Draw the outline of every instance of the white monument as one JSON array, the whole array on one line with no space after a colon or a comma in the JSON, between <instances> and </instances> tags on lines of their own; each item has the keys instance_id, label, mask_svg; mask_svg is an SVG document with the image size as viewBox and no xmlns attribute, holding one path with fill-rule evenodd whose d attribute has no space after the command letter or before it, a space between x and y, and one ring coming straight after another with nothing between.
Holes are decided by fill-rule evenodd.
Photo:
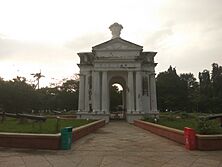
<instances>
[{"instance_id":1,"label":"white monument","mask_svg":"<svg viewBox=\"0 0 222 167\"><path fill-rule=\"evenodd\" d=\"M120 84L123 88L123 97L124 117L129 122L133 122L133 120L142 118L143 116L156 114L157 112L156 90L155 77L155 68L156 64L154 61L154 57L158 52L143 52L143 47L141 46L125 40L120 37L121 29L123 29L122 25L115 23L109 27L112 33L112 39L96 46L92 47L92 52L84 52L78 53L80 60L80 64L78 64L80 71L79 105L77 114L78 118L101 119L105 119L108 123L110 116L110 87L115 83Z\"/></svg>"}]
</instances>

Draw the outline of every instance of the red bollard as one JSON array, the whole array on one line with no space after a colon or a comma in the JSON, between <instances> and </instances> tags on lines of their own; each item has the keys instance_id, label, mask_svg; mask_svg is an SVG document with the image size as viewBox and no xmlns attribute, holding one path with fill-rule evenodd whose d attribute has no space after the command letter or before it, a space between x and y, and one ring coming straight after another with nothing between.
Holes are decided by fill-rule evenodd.
<instances>
[{"instance_id":1,"label":"red bollard","mask_svg":"<svg viewBox=\"0 0 222 167\"><path fill-rule=\"evenodd\" d=\"M184 130L185 145L185 148L191 150L195 150L196 148L196 134L195 130L191 128L185 127Z\"/></svg>"}]
</instances>

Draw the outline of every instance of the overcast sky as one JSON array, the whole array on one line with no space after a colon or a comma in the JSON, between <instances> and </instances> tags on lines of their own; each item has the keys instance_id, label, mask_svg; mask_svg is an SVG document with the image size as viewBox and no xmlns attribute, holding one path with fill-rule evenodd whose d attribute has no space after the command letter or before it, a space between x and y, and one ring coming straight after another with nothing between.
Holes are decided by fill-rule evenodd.
<instances>
[{"instance_id":1,"label":"overcast sky","mask_svg":"<svg viewBox=\"0 0 222 167\"><path fill-rule=\"evenodd\" d=\"M42 73L46 76L42 81L43 85L60 79L70 77L79 71L77 64L79 60L76 53L83 51L91 51L91 47L98 44L111 39L111 34L108 27L116 21L124 26L120 37L124 39L140 45L144 46L144 51L158 51L155 60L158 64L156 68L157 73L167 70L170 65L177 68L178 73L192 72L196 76L205 69L211 70L211 64L215 62L222 66L222 0L121 0L114 0L110 1L100 0L21 0L0 0L0 77L7 79L11 79L18 75L31 79L30 73L36 73L41 69Z\"/></svg>"}]
</instances>

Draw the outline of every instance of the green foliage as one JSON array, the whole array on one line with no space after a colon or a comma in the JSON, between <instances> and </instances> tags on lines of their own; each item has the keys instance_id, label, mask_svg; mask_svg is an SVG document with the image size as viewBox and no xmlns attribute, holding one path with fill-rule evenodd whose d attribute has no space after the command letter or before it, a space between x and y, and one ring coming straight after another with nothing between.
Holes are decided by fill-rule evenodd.
<instances>
[{"instance_id":1,"label":"green foliage","mask_svg":"<svg viewBox=\"0 0 222 167\"><path fill-rule=\"evenodd\" d=\"M180 74L180 79L184 81L186 84L186 93L187 97L186 98L187 100L185 110L189 112L192 112L196 110L197 104L199 101L199 86L197 81L196 80L196 79L193 74L189 73L182 73L184 74Z\"/></svg>"},{"instance_id":2,"label":"green foliage","mask_svg":"<svg viewBox=\"0 0 222 167\"><path fill-rule=\"evenodd\" d=\"M184 110L186 109L187 99L187 90L186 83L182 80L180 78L177 74L175 68L172 68L170 65L170 67L168 70L168 71L160 73L157 77L157 82L156 80L157 88L158 106L161 111L165 111L167 110L169 111L174 110L172 111L179 110Z\"/></svg>"},{"instance_id":3,"label":"green foliage","mask_svg":"<svg viewBox=\"0 0 222 167\"><path fill-rule=\"evenodd\" d=\"M154 116L144 116L142 120L145 121L153 123L158 123L159 119L158 117Z\"/></svg>"},{"instance_id":4,"label":"green foliage","mask_svg":"<svg viewBox=\"0 0 222 167\"><path fill-rule=\"evenodd\" d=\"M161 111L184 111L191 112L222 113L222 67L215 63L213 63L211 72L208 70L204 70L199 73L199 84L193 74L189 73L186 73L178 75L175 68L170 67L167 71L159 73L156 79L158 109ZM12 112L16 113L21 112L30 112L33 110L37 111L42 110L78 110L78 105L79 83L78 78L67 80L69 79L64 79L61 85L56 85L49 87L42 88L38 90L34 89L33 85L28 84L24 77L17 77L10 81L4 81L4 79L0 77L0 108L3 108L7 112ZM115 111L120 104L122 104L122 92L116 87L111 87L110 92L110 105L111 111Z\"/></svg>"},{"instance_id":5,"label":"green foliage","mask_svg":"<svg viewBox=\"0 0 222 167\"><path fill-rule=\"evenodd\" d=\"M166 112L168 113L164 112L166 113L160 113L160 116L158 124L159 124L173 128L174 128L178 129L183 130L185 126L186 127L194 128L196 127L196 123L195 118L192 117L190 113L182 112Z\"/></svg>"},{"instance_id":6,"label":"green foliage","mask_svg":"<svg viewBox=\"0 0 222 167\"><path fill-rule=\"evenodd\" d=\"M179 112L167 112L163 113L160 113L160 117L158 121L158 124L169 127L181 130L184 130L184 127L187 127L195 129L197 133L202 134L222 134L222 129L218 120L208 120L204 118L206 118L205 116L207 115L201 115L202 117L201 116L200 118L200 114L193 113ZM153 119L147 118L143 121L153 122Z\"/></svg>"},{"instance_id":7,"label":"green foliage","mask_svg":"<svg viewBox=\"0 0 222 167\"><path fill-rule=\"evenodd\" d=\"M196 129L198 133L203 134L216 134L221 132L218 132L218 127L220 127L219 122L215 120L210 120L205 117L199 117L201 118L197 118L197 125ZM219 130L222 132L222 129Z\"/></svg>"},{"instance_id":8,"label":"green foliage","mask_svg":"<svg viewBox=\"0 0 222 167\"><path fill-rule=\"evenodd\" d=\"M112 85L110 89L110 110L112 111L116 111L118 110L118 106L122 104L122 91L119 91L118 87L116 85Z\"/></svg>"},{"instance_id":9,"label":"green foliage","mask_svg":"<svg viewBox=\"0 0 222 167\"><path fill-rule=\"evenodd\" d=\"M16 77L18 78L13 79L13 81L0 81L0 103L7 112L12 112L16 113L21 112L25 112L30 111L35 102L36 96L34 88L26 83L26 79L21 77Z\"/></svg>"},{"instance_id":10,"label":"green foliage","mask_svg":"<svg viewBox=\"0 0 222 167\"><path fill-rule=\"evenodd\" d=\"M41 123L34 123L27 121L22 123L14 118L8 118L2 123L0 123L0 132L6 132L25 133L50 133L48 134L58 133L57 128L57 120L55 119L47 119L46 122L39 124ZM59 122L59 126L60 128L67 127L77 127L93 122L92 120L85 120L81 119L81 120L76 119L74 120L60 120Z\"/></svg>"},{"instance_id":11,"label":"green foliage","mask_svg":"<svg viewBox=\"0 0 222 167\"><path fill-rule=\"evenodd\" d=\"M180 114L182 119L183 118L184 119L189 118L189 114L186 112L181 112Z\"/></svg>"},{"instance_id":12,"label":"green foliage","mask_svg":"<svg viewBox=\"0 0 222 167\"><path fill-rule=\"evenodd\" d=\"M68 111L69 110L77 110L78 106L78 95L79 81L76 79L67 80L63 80L62 86L47 87L36 90L33 86L27 83L25 77L18 77L10 81L5 81L2 79L0 79L0 107L2 108L7 112L12 112L17 113L22 112L22 113L26 112L30 112L33 110L64 110Z\"/></svg>"},{"instance_id":13,"label":"green foliage","mask_svg":"<svg viewBox=\"0 0 222 167\"><path fill-rule=\"evenodd\" d=\"M156 80L157 89L157 93L158 109L161 111L173 111L180 110L184 111L191 112L221 113L222 109L222 67L215 63L212 63L212 71L206 70L202 70L204 71L199 73L199 84L193 74L189 73L180 74L180 76L177 75L176 69L170 66L168 70L164 72L159 73Z\"/></svg>"}]
</instances>

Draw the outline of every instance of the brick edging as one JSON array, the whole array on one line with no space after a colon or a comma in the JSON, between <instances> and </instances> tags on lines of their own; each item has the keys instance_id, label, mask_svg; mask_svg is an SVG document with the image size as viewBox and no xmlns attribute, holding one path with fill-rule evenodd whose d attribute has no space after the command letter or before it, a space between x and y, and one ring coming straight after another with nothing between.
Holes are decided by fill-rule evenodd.
<instances>
[{"instance_id":1,"label":"brick edging","mask_svg":"<svg viewBox=\"0 0 222 167\"><path fill-rule=\"evenodd\" d=\"M0 147L7 147L22 148L41 149L47 149L56 150L60 149L60 143L61 133L53 134L39 134L21 133L0 133ZM99 120L89 124L76 128L73 129L72 134L72 138L73 136L72 142L73 142L90 133L105 125L105 120Z\"/></svg>"},{"instance_id":2,"label":"brick edging","mask_svg":"<svg viewBox=\"0 0 222 167\"><path fill-rule=\"evenodd\" d=\"M73 129L72 134L72 142L74 142L79 139L89 134L90 133L95 131L101 127L105 126L105 120L99 120L94 122L93 122L89 124L83 125L85 126L78 127Z\"/></svg>"},{"instance_id":3,"label":"brick edging","mask_svg":"<svg viewBox=\"0 0 222 167\"><path fill-rule=\"evenodd\" d=\"M147 130L160 136L162 136L172 140L176 142L181 144L185 144L184 137L184 135L183 131L172 128L171 128L164 126L143 121L139 120L135 120L134 123L134 125L146 130Z\"/></svg>"},{"instance_id":4,"label":"brick edging","mask_svg":"<svg viewBox=\"0 0 222 167\"><path fill-rule=\"evenodd\" d=\"M134 123L134 125L141 128L149 131L160 136L162 136L181 144L185 144L185 142L184 131L175 129L160 125L140 120L135 120ZM204 151L211 150L222 150L222 135L204 135L196 134L195 141L196 139L196 149L201 150L206 150Z\"/></svg>"}]
</instances>

